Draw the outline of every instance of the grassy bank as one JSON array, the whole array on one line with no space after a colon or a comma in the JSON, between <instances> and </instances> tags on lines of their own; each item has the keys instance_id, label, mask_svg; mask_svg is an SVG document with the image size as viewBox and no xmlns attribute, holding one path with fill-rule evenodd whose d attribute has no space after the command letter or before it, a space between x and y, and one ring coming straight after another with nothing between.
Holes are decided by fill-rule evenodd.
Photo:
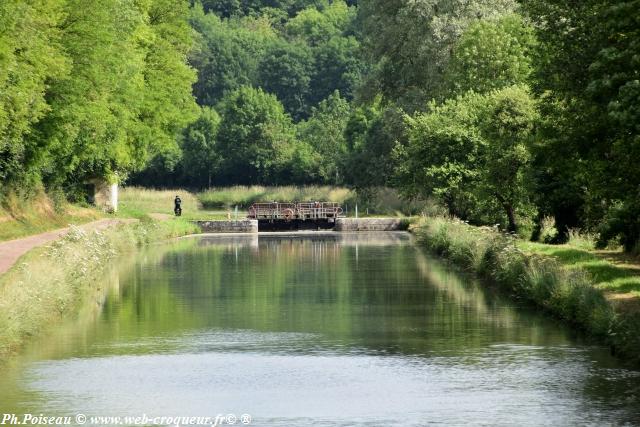
<instances>
[{"instance_id":1,"label":"grassy bank","mask_svg":"<svg viewBox=\"0 0 640 427\"><path fill-rule=\"evenodd\" d=\"M119 197L118 216L142 219L159 215L173 216L174 199L176 195L179 195L182 201L182 205L185 216L200 211L200 204L195 194L183 189L156 190L138 187L124 187L119 192Z\"/></svg>"},{"instance_id":2,"label":"grassy bank","mask_svg":"<svg viewBox=\"0 0 640 427\"><path fill-rule=\"evenodd\" d=\"M99 219L103 215L96 209L79 207L61 200L57 201L42 192L37 195L28 199L21 198L11 193L4 196L0 208L0 241L10 240L56 229L66 227L69 223L80 224Z\"/></svg>"},{"instance_id":3,"label":"grassy bank","mask_svg":"<svg viewBox=\"0 0 640 427\"><path fill-rule=\"evenodd\" d=\"M515 296L530 301L552 314L585 331L610 346L623 357L640 364L640 312L623 308L605 295L603 283L598 283L598 278L581 266L568 266L556 257L523 249L517 239L487 227L472 227L460 221L437 217L423 219L412 228L419 243L430 251L446 258L461 268L477 274L482 278L498 285Z\"/></svg>"},{"instance_id":4,"label":"grassy bank","mask_svg":"<svg viewBox=\"0 0 640 427\"><path fill-rule=\"evenodd\" d=\"M92 232L88 233L73 227L66 237L46 247L38 248L29 252L8 272L0 277L0 360L18 349L31 337L36 336L63 318L74 314L86 296L100 286L103 274L112 259L143 244L191 233L195 231L194 226L185 220L172 220L163 222L147 221L125 225L102 232Z\"/></svg>"},{"instance_id":5,"label":"grassy bank","mask_svg":"<svg viewBox=\"0 0 640 427\"><path fill-rule=\"evenodd\" d=\"M586 249L571 244L561 245L552 245L529 242L518 242L518 247L527 253L544 255L552 257L562 265L570 269L578 269L586 271L591 277L594 285L615 299L636 299L640 301L640 266L637 259L618 251L613 251Z\"/></svg>"}]
</instances>

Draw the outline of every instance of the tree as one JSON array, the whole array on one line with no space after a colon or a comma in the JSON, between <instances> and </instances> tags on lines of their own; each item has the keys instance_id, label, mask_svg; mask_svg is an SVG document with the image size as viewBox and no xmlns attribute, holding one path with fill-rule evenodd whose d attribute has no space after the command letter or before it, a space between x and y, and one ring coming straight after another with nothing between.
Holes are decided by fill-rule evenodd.
<instances>
[{"instance_id":1,"label":"tree","mask_svg":"<svg viewBox=\"0 0 640 427\"><path fill-rule=\"evenodd\" d=\"M315 157L316 163L309 169L314 171L314 178L323 183L339 184L342 180L341 173L342 162L347 153L347 144L344 135L350 112L350 106L346 100L340 97L340 93L336 91L312 110L310 117L307 121L300 122L297 126L298 139L308 145L312 151L307 150L307 157ZM317 153L316 157L313 152Z\"/></svg>"},{"instance_id":2,"label":"tree","mask_svg":"<svg viewBox=\"0 0 640 427\"><path fill-rule=\"evenodd\" d=\"M198 79L192 90L200 105L215 106L227 92L232 91L244 85L253 85L257 83L259 62L271 44L277 40L277 36L267 20L250 18L236 18L232 20L222 20L217 16L211 13L205 14L203 10L197 6L192 9L190 22L197 33L197 40L196 47L190 56L190 62L198 71Z\"/></svg>"},{"instance_id":3,"label":"tree","mask_svg":"<svg viewBox=\"0 0 640 427\"><path fill-rule=\"evenodd\" d=\"M222 18L227 18L244 13L243 9L242 9L240 0L202 0L201 5L205 11L214 13Z\"/></svg>"},{"instance_id":4,"label":"tree","mask_svg":"<svg viewBox=\"0 0 640 427\"><path fill-rule=\"evenodd\" d=\"M261 14L266 10L282 10L290 16L294 16L299 11L311 6L320 6L325 2L322 0L202 0L202 5L207 12L210 11L222 17L226 18L243 15L246 16L251 15L256 16Z\"/></svg>"},{"instance_id":5,"label":"tree","mask_svg":"<svg viewBox=\"0 0 640 427\"><path fill-rule=\"evenodd\" d=\"M228 19L221 19L213 13L207 13L197 5L192 9L191 22L197 33L196 48L190 57L191 64L198 69L198 81L193 88L199 104L213 106L228 92L244 85L260 87L277 96L296 122L307 118L311 108L330 95L337 89L344 96L351 99L365 69L359 43L355 37L346 35L355 17L354 8L350 8L342 1L307 7L290 20L284 9L275 9L271 6L259 6L260 16L233 16ZM275 31L281 26L282 32ZM282 19L286 22L282 27Z\"/></svg>"},{"instance_id":6,"label":"tree","mask_svg":"<svg viewBox=\"0 0 640 427\"><path fill-rule=\"evenodd\" d=\"M341 36L346 30L355 16L355 9L349 8L345 2L338 0L327 5L321 10L315 7L309 7L301 11L293 18L288 21L285 27L286 34L291 38L300 38L310 46L315 47L327 42L334 37Z\"/></svg>"},{"instance_id":7,"label":"tree","mask_svg":"<svg viewBox=\"0 0 640 427\"><path fill-rule=\"evenodd\" d=\"M10 0L0 3L0 75L0 180L3 184L26 185L38 180L40 166L48 160L51 147L49 143L34 133L33 126L50 111L50 106L47 102L46 91L51 81L64 78L68 75L70 63L61 46L61 24L64 18L63 2L55 0L35 2L25 2L17 0Z\"/></svg>"},{"instance_id":8,"label":"tree","mask_svg":"<svg viewBox=\"0 0 640 427\"><path fill-rule=\"evenodd\" d=\"M320 44L325 43L331 38L339 34L340 30L333 25L322 12L313 7L302 11L295 17L287 22L285 29L287 35L292 38L298 38L311 46L316 46Z\"/></svg>"},{"instance_id":9,"label":"tree","mask_svg":"<svg viewBox=\"0 0 640 427\"><path fill-rule=\"evenodd\" d=\"M526 83L532 71L532 54L535 44L535 38L532 27L526 24L519 15L507 15L494 21L481 20L470 25L465 31L454 47L446 78L449 87L457 94L462 94L470 90L480 93L485 93L495 89Z\"/></svg>"},{"instance_id":10,"label":"tree","mask_svg":"<svg viewBox=\"0 0 640 427\"><path fill-rule=\"evenodd\" d=\"M181 165L184 174L192 185L205 186L208 188L212 186L212 179L218 171L221 165L222 160L222 156L216 145L216 139L221 119L215 110L208 107L202 107L199 118L193 123L186 127L183 133L181 146L183 155Z\"/></svg>"},{"instance_id":11,"label":"tree","mask_svg":"<svg viewBox=\"0 0 640 427\"><path fill-rule=\"evenodd\" d=\"M312 71L314 66L312 55L306 46L298 44L278 43L269 50L260 63L259 67L260 73L259 81L262 88L266 91L275 95L283 104L286 110L297 121L308 116L308 100Z\"/></svg>"},{"instance_id":12,"label":"tree","mask_svg":"<svg viewBox=\"0 0 640 427\"><path fill-rule=\"evenodd\" d=\"M355 92L361 81L362 76L366 71L366 62L361 58L360 49L360 44L353 36L347 37L336 37L321 45L314 50L315 64L313 75L310 85L310 103L314 105L331 95L336 89L343 96L349 100L354 98Z\"/></svg>"},{"instance_id":13,"label":"tree","mask_svg":"<svg viewBox=\"0 0 640 427\"><path fill-rule=\"evenodd\" d=\"M186 64L186 58L192 46L191 30L187 21L188 13L187 4L181 0L154 0L147 13L150 30L150 39L146 44L143 73L144 83L143 101L139 113L139 122L144 127L140 132L140 125L136 134L135 150L141 154L134 168L139 171L156 153L177 148L177 138L187 124L193 121L198 115L198 110L192 94L192 86L196 79L196 72Z\"/></svg>"},{"instance_id":14,"label":"tree","mask_svg":"<svg viewBox=\"0 0 640 427\"><path fill-rule=\"evenodd\" d=\"M65 78L52 81L47 92L47 99L51 106L50 113L35 125L35 132L52 147L52 161L43 171L45 180L56 185L64 185L69 189L81 186L87 178L106 177L113 179L115 174L133 169L145 155L145 143L134 137L144 91L144 71L145 51L136 41L134 34L139 34L146 42L151 35L142 11L132 4L123 6L114 2L69 0L65 3L61 42L72 66ZM140 149L135 146L135 141L141 142Z\"/></svg>"},{"instance_id":15,"label":"tree","mask_svg":"<svg viewBox=\"0 0 640 427\"><path fill-rule=\"evenodd\" d=\"M242 184L259 183L277 184L287 178L287 169L293 156L295 136L291 118L286 114L282 105L275 96L251 87L243 87L229 93L221 102L218 108L221 118L217 141L217 145L224 158L221 170L221 177L223 181Z\"/></svg>"},{"instance_id":16,"label":"tree","mask_svg":"<svg viewBox=\"0 0 640 427\"><path fill-rule=\"evenodd\" d=\"M538 117L536 104L525 87L513 86L482 95L471 92L455 99L448 100L441 105L431 104L428 112L407 117L408 144L396 146L395 156L398 160L396 169L397 179L403 192L409 197L424 196L436 196L448 209L450 214L479 223L492 223L505 217L508 231L518 232L518 214L531 215L530 190L527 182L530 160L530 144Z\"/></svg>"},{"instance_id":17,"label":"tree","mask_svg":"<svg viewBox=\"0 0 640 427\"><path fill-rule=\"evenodd\" d=\"M426 101L435 98L442 100L447 96L443 93L444 77L453 47L466 28L472 23L482 19L492 20L513 12L517 6L515 0L419 0L415 1L403 0L374 0L360 3L359 9L366 37L366 48L377 63L376 72L369 77L376 82L367 86L379 89L384 96L393 101L398 101L402 107L409 111L423 108ZM377 94L370 93L369 99Z\"/></svg>"},{"instance_id":18,"label":"tree","mask_svg":"<svg viewBox=\"0 0 640 427\"><path fill-rule=\"evenodd\" d=\"M449 214L467 220L481 221L481 209L476 193L486 141L482 137L478 124L485 100L482 96L472 92L458 98L445 101L442 105L437 105L433 101L428 108L428 112L406 117L408 140L406 145L397 145L394 151L397 166L395 180L401 191L407 198L424 198L435 197L445 205Z\"/></svg>"},{"instance_id":19,"label":"tree","mask_svg":"<svg viewBox=\"0 0 640 427\"><path fill-rule=\"evenodd\" d=\"M507 230L514 233L518 232L518 222L516 216L516 209L527 210L530 206L530 188L527 182L531 157L529 148L531 143L535 126L538 120L538 113L536 103L529 93L527 87L513 86L491 93L488 98L488 104L479 124L483 138L487 141L480 178L482 191L489 197L495 197L500 205L504 209L508 222Z\"/></svg>"},{"instance_id":20,"label":"tree","mask_svg":"<svg viewBox=\"0 0 640 427\"><path fill-rule=\"evenodd\" d=\"M603 236L614 238L620 235L627 250L634 248L640 239L640 224L637 209L640 204L640 176L633 160L639 157L638 104L640 100L637 73L639 1L608 2L603 0L561 3L549 0L534 0L522 4L534 24L540 44L535 57L534 89L555 107L555 117L546 119L547 154L554 146L573 155L541 157L536 161L542 168L556 171L555 175L540 177L540 189L548 188L553 181L562 182L556 191L541 193L542 201L549 211L556 215L556 222L563 224L562 234L567 231L563 226L599 228L603 230ZM580 188L580 197L571 199L574 203L569 210L562 198L562 186ZM572 212L583 212L582 216L576 219ZM576 171L574 175L565 172ZM612 221L611 227L606 223Z\"/></svg>"},{"instance_id":21,"label":"tree","mask_svg":"<svg viewBox=\"0 0 640 427\"><path fill-rule=\"evenodd\" d=\"M346 127L345 134L349 151L343 162L345 181L363 191L376 187L389 186L392 177L394 164L391 158L392 151L396 144L404 139L405 126L403 122L403 112L393 105L383 106L379 98L374 103L353 110Z\"/></svg>"}]
</instances>

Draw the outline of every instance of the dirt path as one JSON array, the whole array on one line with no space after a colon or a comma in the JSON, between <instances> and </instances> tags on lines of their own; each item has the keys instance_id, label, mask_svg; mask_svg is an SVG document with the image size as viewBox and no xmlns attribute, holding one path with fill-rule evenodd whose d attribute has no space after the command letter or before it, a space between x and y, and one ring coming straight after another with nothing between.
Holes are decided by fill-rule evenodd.
<instances>
[{"instance_id":1,"label":"dirt path","mask_svg":"<svg viewBox=\"0 0 640 427\"><path fill-rule=\"evenodd\" d=\"M28 251L34 248L56 240L65 235L69 231L69 227L39 234L27 237L4 242L0 242L0 274L4 273L10 269L20 257ZM98 230L107 228L117 224L135 222L135 219L103 219L84 224L77 227L86 230Z\"/></svg>"},{"instance_id":2,"label":"dirt path","mask_svg":"<svg viewBox=\"0 0 640 427\"><path fill-rule=\"evenodd\" d=\"M162 213L149 213L148 216L154 219L163 221L166 220L170 219L174 216L173 215Z\"/></svg>"}]
</instances>

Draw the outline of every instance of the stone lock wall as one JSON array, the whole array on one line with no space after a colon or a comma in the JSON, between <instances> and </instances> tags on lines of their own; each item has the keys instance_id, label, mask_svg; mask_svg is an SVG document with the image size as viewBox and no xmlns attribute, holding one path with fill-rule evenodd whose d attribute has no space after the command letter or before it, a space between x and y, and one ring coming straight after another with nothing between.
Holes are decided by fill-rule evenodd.
<instances>
[{"instance_id":1,"label":"stone lock wall","mask_svg":"<svg viewBox=\"0 0 640 427\"><path fill-rule=\"evenodd\" d=\"M207 221L203 220L194 221L192 222L198 225L203 233L258 233L258 220L242 219L244 220L215 220Z\"/></svg>"},{"instance_id":2,"label":"stone lock wall","mask_svg":"<svg viewBox=\"0 0 640 427\"><path fill-rule=\"evenodd\" d=\"M335 231L391 231L406 230L408 223L400 219L396 218L339 218L336 220Z\"/></svg>"}]
</instances>

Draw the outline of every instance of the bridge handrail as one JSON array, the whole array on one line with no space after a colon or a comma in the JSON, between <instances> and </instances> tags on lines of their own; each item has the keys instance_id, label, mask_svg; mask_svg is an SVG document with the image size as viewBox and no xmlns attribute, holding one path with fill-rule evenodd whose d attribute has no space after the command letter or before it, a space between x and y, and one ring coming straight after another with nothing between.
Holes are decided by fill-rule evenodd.
<instances>
[{"instance_id":1,"label":"bridge handrail","mask_svg":"<svg viewBox=\"0 0 640 427\"><path fill-rule=\"evenodd\" d=\"M295 203L287 202L283 203L279 202L258 202L251 205L248 214L248 218L256 218L261 217L269 219L285 219L289 220L294 218L301 219L322 219L335 218L342 214L343 210L339 203L333 202L299 202Z\"/></svg>"}]
</instances>

